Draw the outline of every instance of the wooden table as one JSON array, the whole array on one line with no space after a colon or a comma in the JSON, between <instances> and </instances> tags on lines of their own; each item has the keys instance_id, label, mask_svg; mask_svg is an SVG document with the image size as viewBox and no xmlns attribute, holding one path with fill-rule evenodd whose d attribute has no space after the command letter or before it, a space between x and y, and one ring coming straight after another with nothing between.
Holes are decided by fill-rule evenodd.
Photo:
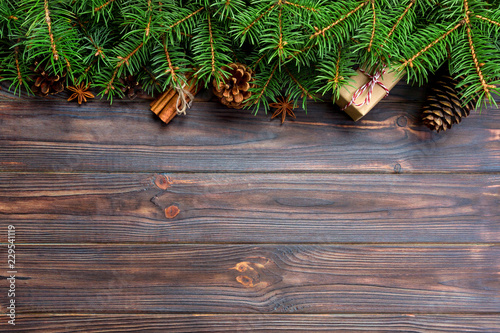
<instances>
[{"instance_id":1,"label":"wooden table","mask_svg":"<svg viewBox=\"0 0 500 333\"><path fill-rule=\"evenodd\" d=\"M364 331L395 332L500 332L500 111L492 108L474 114L462 124L443 134L430 133L418 120L424 92L401 83L359 123L352 122L329 103L312 104L307 114L297 110L297 119L281 125L262 112L255 116L247 111L229 110L215 102L199 101L186 117L177 117L166 127L152 115L145 100L105 102L93 101L80 107L61 99L17 98L3 90L0 105L0 190L2 313L7 313L7 225L16 226L16 330L45 332L233 332L237 331L326 332ZM14 331L4 315L0 328L2 332Z\"/></svg>"}]
</instances>

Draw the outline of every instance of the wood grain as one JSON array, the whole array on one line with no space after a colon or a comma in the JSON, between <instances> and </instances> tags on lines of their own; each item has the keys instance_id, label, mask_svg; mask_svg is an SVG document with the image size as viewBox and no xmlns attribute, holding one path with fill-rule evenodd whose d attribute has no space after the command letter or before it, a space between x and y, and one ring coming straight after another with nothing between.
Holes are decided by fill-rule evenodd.
<instances>
[{"instance_id":1,"label":"wood grain","mask_svg":"<svg viewBox=\"0 0 500 333\"><path fill-rule=\"evenodd\" d=\"M404 246L248 245L50 245L19 245L16 258L18 277L16 288L16 304L19 304L18 313L60 312L91 313L362 313L478 313L498 314L500 307L500 246L450 246L444 245L422 246Z\"/></svg>"},{"instance_id":2,"label":"wood grain","mask_svg":"<svg viewBox=\"0 0 500 333\"><path fill-rule=\"evenodd\" d=\"M187 333L202 332L216 333L221 332L361 332L365 331L383 333L405 332L422 333L428 332L443 333L459 333L464 332L473 333L500 332L500 320L499 316L477 315L427 315L415 314L375 315L308 315L296 314L292 315L282 314L267 315L253 314L242 315L218 314L197 314L193 315L185 314L161 314L133 315L107 314L103 315L67 314L47 314L30 315L22 315L21 331L58 333L67 332L161 332L177 333L183 332Z\"/></svg>"},{"instance_id":3,"label":"wood grain","mask_svg":"<svg viewBox=\"0 0 500 333\"><path fill-rule=\"evenodd\" d=\"M0 173L0 215L6 223L11 223L21 230L18 234L17 242L34 243L70 243L81 242L128 243L132 242L245 243L390 242L445 242L449 243L500 242L500 175L477 174L473 175L337 174L167 174L24 174Z\"/></svg>"},{"instance_id":4,"label":"wood grain","mask_svg":"<svg viewBox=\"0 0 500 333\"><path fill-rule=\"evenodd\" d=\"M63 172L86 171L114 172L233 171L276 171L395 172L500 172L499 111L492 109L484 110L481 115L476 114L446 133L433 134L419 123L420 103L408 99L402 104L403 98L396 95L382 101L362 121L355 123L329 103L312 103L308 113L297 111L297 121L280 125L261 112L255 117L248 111L231 110L213 102L197 102L186 117L176 117L170 125L164 125L148 110L148 102L117 103L110 107L106 102L94 102L80 107L64 102L51 102L32 101L0 103L0 171L40 171Z\"/></svg>"},{"instance_id":5,"label":"wood grain","mask_svg":"<svg viewBox=\"0 0 500 333\"><path fill-rule=\"evenodd\" d=\"M199 94L194 108L165 127L149 110L148 100L107 102L94 100L83 106L64 102L65 94L48 98L17 97L0 88L0 230L10 223L16 225L16 289L17 319L16 331L1 322L0 332L235 332L500 332L500 111L492 108L472 115L448 133L431 134L418 120L425 90L402 83L360 122L355 123L329 103L312 104L307 114L297 110L298 119L282 126L261 112L255 118L250 112L230 110L214 102L209 92ZM6 260L0 262L0 280L5 280ZM6 293L1 292L0 302L6 305Z\"/></svg>"}]
</instances>

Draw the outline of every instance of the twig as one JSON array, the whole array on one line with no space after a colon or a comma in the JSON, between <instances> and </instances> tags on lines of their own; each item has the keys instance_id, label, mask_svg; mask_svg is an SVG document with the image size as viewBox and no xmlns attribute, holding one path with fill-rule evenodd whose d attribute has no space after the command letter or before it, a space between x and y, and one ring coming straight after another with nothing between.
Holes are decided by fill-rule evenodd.
<instances>
[{"instance_id":1,"label":"twig","mask_svg":"<svg viewBox=\"0 0 500 333\"><path fill-rule=\"evenodd\" d=\"M209 36L211 51L212 72L213 74L215 71L215 54L213 37L211 23L210 14L207 10L208 25L209 29Z\"/></svg>"},{"instance_id":2,"label":"twig","mask_svg":"<svg viewBox=\"0 0 500 333\"><path fill-rule=\"evenodd\" d=\"M56 43L55 45L54 37L52 31L51 19L50 14L48 2L48 0L44 0L45 20L48 27L48 31L51 44L52 51L54 59L56 62L59 58L58 52L56 48Z\"/></svg>"},{"instance_id":3,"label":"twig","mask_svg":"<svg viewBox=\"0 0 500 333\"><path fill-rule=\"evenodd\" d=\"M106 95L108 93L110 89L114 90L113 83L116 77L118 71L120 67L124 64L129 64L128 61L143 45L142 41L135 49L124 58L123 57L119 57L117 58L121 59L116 66L114 71L112 77L108 83L105 92Z\"/></svg>"},{"instance_id":4,"label":"twig","mask_svg":"<svg viewBox=\"0 0 500 333\"><path fill-rule=\"evenodd\" d=\"M375 0L371 0L371 5L373 13L373 23L372 32L369 44L367 51L370 52L373 44L374 36L375 38L376 20L376 15L375 4Z\"/></svg>"},{"instance_id":5,"label":"twig","mask_svg":"<svg viewBox=\"0 0 500 333\"><path fill-rule=\"evenodd\" d=\"M339 87L338 86L339 80L340 67L341 53L341 49L342 51L340 44L339 46L339 50L337 59L336 64L336 73L334 78L335 88Z\"/></svg>"},{"instance_id":6,"label":"twig","mask_svg":"<svg viewBox=\"0 0 500 333\"><path fill-rule=\"evenodd\" d=\"M362 3L352 10L345 15L328 26L320 30L319 29L315 27L316 32L310 36L310 40L320 35L324 36L325 32L329 30L338 24L342 22L348 18L350 16L355 13L368 3L368 1Z\"/></svg>"},{"instance_id":7,"label":"twig","mask_svg":"<svg viewBox=\"0 0 500 333\"><path fill-rule=\"evenodd\" d=\"M100 6L95 8L94 11L97 12L101 10L107 6L115 0L108 0L108 1Z\"/></svg>"},{"instance_id":8,"label":"twig","mask_svg":"<svg viewBox=\"0 0 500 333\"><path fill-rule=\"evenodd\" d=\"M405 16L406 16L410 9L415 3L416 0L411 0L409 4L405 9L404 11L398 19L391 29L389 33L385 39L386 42L391 36L394 32L397 27Z\"/></svg>"},{"instance_id":9,"label":"twig","mask_svg":"<svg viewBox=\"0 0 500 333\"><path fill-rule=\"evenodd\" d=\"M294 82L296 83L305 95L311 99L314 99L314 97L310 94L308 90L304 88L292 74L285 65L285 69Z\"/></svg>"},{"instance_id":10,"label":"twig","mask_svg":"<svg viewBox=\"0 0 500 333\"><path fill-rule=\"evenodd\" d=\"M279 23L279 42L278 46L279 52L278 50L280 57L281 57L283 53L284 44L283 43L282 23L282 6L280 6L279 9L278 21Z\"/></svg>"},{"instance_id":11,"label":"twig","mask_svg":"<svg viewBox=\"0 0 500 333\"><path fill-rule=\"evenodd\" d=\"M177 85L177 80L175 71L171 61L170 55L167 48L166 43L166 39L164 34L163 36L163 40L164 52L167 59L168 64L172 78L172 79Z\"/></svg>"},{"instance_id":12,"label":"twig","mask_svg":"<svg viewBox=\"0 0 500 333\"><path fill-rule=\"evenodd\" d=\"M247 34L245 33L251 28L261 19L272 10L274 9L276 5L281 4L281 0L280 0L276 3L275 3L271 6L258 17L253 21L243 30L243 34Z\"/></svg>"},{"instance_id":13,"label":"twig","mask_svg":"<svg viewBox=\"0 0 500 333\"><path fill-rule=\"evenodd\" d=\"M481 67L477 58L474 45L472 38L471 26L470 21L470 13L469 9L468 0L464 0L465 17L465 21L467 25L466 31L467 31L469 45L474 63L476 71L478 75L483 89L488 96L490 93L489 88L495 88L495 86L487 84L485 80L482 72L480 67Z\"/></svg>"},{"instance_id":14,"label":"twig","mask_svg":"<svg viewBox=\"0 0 500 333\"><path fill-rule=\"evenodd\" d=\"M171 25L170 24L170 28L174 28L176 26L182 23L198 13L204 9L204 7L202 7L188 15L182 19L178 21Z\"/></svg>"},{"instance_id":15,"label":"twig","mask_svg":"<svg viewBox=\"0 0 500 333\"><path fill-rule=\"evenodd\" d=\"M293 6L310 11L317 12L317 9L311 7L303 6L305 5L300 5L296 3L290 2L285 0L285 1L282 2L285 4L291 5Z\"/></svg>"},{"instance_id":16,"label":"twig","mask_svg":"<svg viewBox=\"0 0 500 333\"><path fill-rule=\"evenodd\" d=\"M459 23L442 35L422 49L418 52L412 57L404 62L401 67L406 67L409 63L410 67L413 67L413 61L435 45L439 42L447 37L454 31L460 27L464 24L465 24L465 20L461 20Z\"/></svg>"},{"instance_id":17,"label":"twig","mask_svg":"<svg viewBox=\"0 0 500 333\"><path fill-rule=\"evenodd\" d=\"M15 57L15 61L17 73L17 77L18 79L19 85L21 85L23 81L22 79L22 75L20 70L19 59L19 46L16 45L14 49ZM18 42L20 41L18 38Z\"/></svg>"},{"instance_id":18,"label":"twig","mask_svg":"<svg viewBox=\"0 0 500 333\"><path fill-rule=\"evenodd\" d=\"M484 17L483 16L474 14L475 16L476 17L480 19L484 20L492 24L494 24L498 26L500 26L500 22L495 21L491 19Z\"/></svg>"},{"instance_id":19,"label":"twig","mask_svg":"<svg viewBox=\"0 0 500 333\"><path fill-rule=\"evenodd\" d=\"M268 79L262 89L255 101L255 104L261 98L270 82L272 78L273 77L278 65L278 63L276 63L276 64L272 70L272 71Z\"/></svg>"}]
</instances>

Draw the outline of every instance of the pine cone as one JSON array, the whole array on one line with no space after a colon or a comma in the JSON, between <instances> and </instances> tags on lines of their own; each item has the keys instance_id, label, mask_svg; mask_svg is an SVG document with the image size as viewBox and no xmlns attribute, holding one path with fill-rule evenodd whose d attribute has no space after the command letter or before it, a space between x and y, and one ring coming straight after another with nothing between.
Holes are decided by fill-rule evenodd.
<instances>
[{"instance_id":1,"label":"pine cone","mask_svg":"<svg viewBox=\"0 0 500 333\"><path fill-rule=\"evenodd\" d=\"M37 74L32 75L31 78L34 82L31 88L34 94L45 97L50 94L55 94L64 91L64 82L65 72L62 76L58 75L49 75L45 70L45 66L37 61L35 61L34 65L29 68Z\"/></svg>"},{"instance_id":2,"label":"pine cone","mask_svg":"<svg viewBox=\"0 0 500 333\"><path fill-rule=\"evenodd\" d=\"M121 87L122 92L126 94L129 98L130 99L134 99L138 96L137 95L143 92L142 87L136 79L136 77L132 75L129 75L124 78L119 78L119 80L123 85L122 89Z\"/></svg>"},{"instance_id":3,"label":"pine cone","mask_svg":"<svg viewBox=\"0 0 500 333\"><path fill-rule=\"evenodd\" d=\"M426 103L423 108L423 123L432 130L439 132L451 128L453 124L459 124L463 118L467 117L475 107L477 101L477 97L470 101L464 106L461 97L461 93L467 86L463 86L457 89L456 87L460 82L450 76L447 71L437 76L436 81L432 84L431 89L427 97Z\"/></svg>"},{"instance_id":4,"label":"pine cone","mask_svg":"<svg viewBox=\"0 0 500 333\"><path fill-rule=\"evenodd\" d=\"M248 99L251 95L250 88L253 87L252 80L253 71L248 67L239 63L233 63L222 67L223 70L231 74L225 78L218 84L214 78L213 83L213 93L220 99L221 103L230 108L241 109L244 105L244 101Z\"/></svg>"}]
</instances>

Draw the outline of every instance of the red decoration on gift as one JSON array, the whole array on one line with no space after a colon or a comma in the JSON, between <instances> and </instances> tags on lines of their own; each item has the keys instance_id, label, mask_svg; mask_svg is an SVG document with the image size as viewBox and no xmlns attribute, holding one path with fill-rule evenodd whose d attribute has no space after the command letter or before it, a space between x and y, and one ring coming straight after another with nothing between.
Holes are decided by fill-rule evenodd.
<instances>
[{"instance_id":1,"label":"red decoration on gift","mask_svg":"<svg viewBox=\"0 0 500 333\"><path fill-rule=\"evenodd\" d=\"M389 89L379 80L382 75L386 73L386 65L380 71L376 71L374 75L371 75L361 68L358 70L371 79L368 82L356 90L350 102L345 105L342 109L343 110L347 109L349 106L354 105L359 107L370 103L373 90L376 84L379 84L386 92L385 99L389 94ZM368 90L367 96L364 101L360 103L355 103L356 99L364 93L367 88Z\"/></svg>"}]
</instances>

